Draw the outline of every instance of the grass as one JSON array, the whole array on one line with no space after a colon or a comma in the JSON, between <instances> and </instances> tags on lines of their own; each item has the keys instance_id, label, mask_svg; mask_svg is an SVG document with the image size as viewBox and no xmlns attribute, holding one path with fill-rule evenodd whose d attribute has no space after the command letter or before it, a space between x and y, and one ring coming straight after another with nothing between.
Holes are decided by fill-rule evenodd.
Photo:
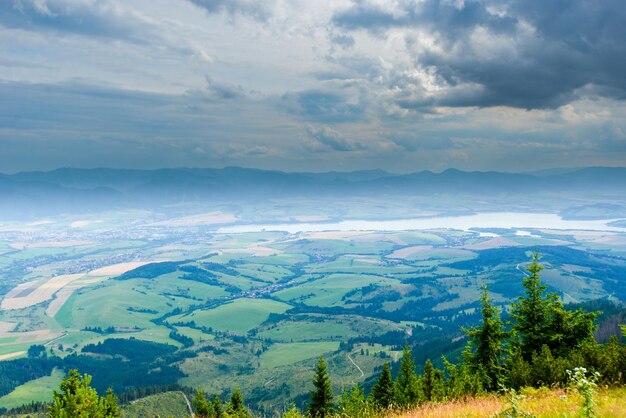
<instances>
[{"instance_id":1,"label":"grass","mask_svg":"<svg viewBox=\"0 0 626 418\"><path fill-rule=\"evenodd\" d=\"M488 417L500 411L509 407L504 397L500 396L488 396L438 404L430 404L407 413L395 415L399 418L412 418L449 417L477 418ZM518 404L523 410L540 418L578 417L581 403L581 397L576 393L560 390L551 390L544 388L539 390L533 389L522 391L527 397ZM616 418L626 416L626 388L601 389L596 397L597 402L596 411L598 417Z\"/></svg>"},{"instance_id":2,"label":"grass","mask_svg":"<svg viewBox=\"0 0 626 418\"><path fill-rule=\"evenodd\" d=\"M55 368L50 376L43 377L28 382L15 388L12 392L0 398L0 408L5 408L9 409L29 403L32 401L41 402L47 402L52 400L53 389L58 389L60 383L64 376L64 372Z\"/></svg>"},{"instance_id":3,"label":"grass","mask_svg":"<svg viewBox=\"0 0 626 418\"><path fill-rule=\"evenodd\" d=\"M308 359L318 357L325 353L336 351L339 347L339 342L301 342L303 343L277 344L272 346L265 352L261 355L260 362L262 368L273 368L287 365L299 362Z\"/></svg>"},{"instance_id":4,"label":"grass","mask_svg":"<svg viewBox=\"0 0 626 418\"><path fill-rule=\"evenodd\" d=\"M122 416L126 418L161 417L189 417L187 405L181 392L165 392L158 394L149 396L137 400L127 405L122 408Z\"/></svg>"},{"instance_id":5,"label":"grass","mask_svg":"<svg viewBox=\"0 0 626 418\"><path fill-rule=\"evenodd\" d=\"M59 311L55 317L60 324L67 328L83 328L87 326L99 326L105 328L109 326L151 328L155 325L150 320L172 310L176 307L183 307L204 302L206 299L224 296L226 292L221 288L187 280L182 280L170 275L150 280L142 279L136 279L121 281L110 280L103 284L87 288L72 295ZM147 309L158 313L132 312L128 309ZM185 295L185 297L172 295Z\"/></svg>"},{"instance_id":6,"label":"grass","mask_svg":"<svg viewBox=\"0 0 626 418\"><path fill-rule=\"evenodd\" d=\"M333 306L342 305L341 300L344 295L351 290L372 284L387 285L396 285L400 283L396 280L376 276L356 274L332 274L324 278L295 287L277 292L274 295L283 300L287 300L302 299L307 305L324 306Z\"/></svg>"},{"instance_id":7,"label":"grass","mask_svg":"<svg viewBox=\"0 0 626 418\"><path fill-rule=\"evenodd\" d=\"M253 299L241 298L212 309L199 309L194 311L190 314L171 317L168 322L183 322L194 321L198 325L223 330L241 333L245 333L258 326L268 318L270 313L283 313L291 307L287 304L267 299Z\"/></svg>"},{"instance_id":8,"label":"grass","mask_svg":"<svg viewBox=\"0 0 626 418\"><path fill-rule=\"evenodd\" d=\"M339 339L345 339L357 334L347 324L327 321L322 322L296 321L298 322L288 322L279 324L277 327L263 331L258 334L261 337L283 342L310 340Z\"/></svg>"}]
</instances>

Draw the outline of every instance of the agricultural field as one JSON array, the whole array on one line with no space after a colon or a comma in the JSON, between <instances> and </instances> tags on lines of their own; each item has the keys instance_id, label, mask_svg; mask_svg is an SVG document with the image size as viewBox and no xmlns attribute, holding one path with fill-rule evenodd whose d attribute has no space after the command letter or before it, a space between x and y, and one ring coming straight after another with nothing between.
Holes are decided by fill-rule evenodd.
<instances>
[{"instance_id":1,"label":"agricultural field","mask_svg":"<svg viewBox=\"0 0 626 418\"><path fill-rule=\"evenodd\" d=\"M310 388L311 372L320 354L328 360L336 390L359 382L367 388L385 361L395 362L405 341L423 348L415 353L418 364L433 355L454 359L464 347L462 328L478 321L477 307L481 286L487 285L496 304L504 310L521 290L521 281L532 250L542 253L544 282L567 303L579 303L599 298L626 299L626 232L532 228L392 230L283 231L255 230L236 232L222 228L242 217L219 208L199 215L168 219L143 213L136 223L112 214L31 225L5 225L0 232L0 362L44 360L28 357L31 345L43 346L47 357L56 362L33 378L18 382L0 394L0 409L35 400L47 400L46 393L58 383L63 369L79 367L85 372L106 376L120 394L140 385L110 371L131 367L160 370L145 386L177 384L227 396L233 387L239 387L255 411L269 411L294 399L302 404ZM160 360L137 348L144 342L164 354ZM107 381L94 379L96 387L106 388ZM309 213L299 219L315 222ZM139 406L130 405L128 415Z\"/></svg>"}]
</instances>

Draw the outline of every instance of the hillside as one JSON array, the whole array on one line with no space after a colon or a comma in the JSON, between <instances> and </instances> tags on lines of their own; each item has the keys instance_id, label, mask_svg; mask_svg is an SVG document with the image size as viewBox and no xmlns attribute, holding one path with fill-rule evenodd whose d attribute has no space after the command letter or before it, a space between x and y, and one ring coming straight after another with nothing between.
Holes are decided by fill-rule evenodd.
<instances>
[{"instance_id":1,"label":"hillside","mask_svg":"<svg viewBox=\"0 0 626 418\"><path fill-rule=\"evenodd\" d=\"M511 406L505 396L486 396L464 400L426 405L414 410L392 416L396 418L480 418L489 417L501 411L505 410ZM518 405L522 410L539 418L577 417L583 399L576 393L560 389L554 390L543 388L521 391L525 398L519 401ZM597 396L596 412L598 417L609 418L621 418L626 416L626 388L600 389Z\"/></svg>"}]
</instances>

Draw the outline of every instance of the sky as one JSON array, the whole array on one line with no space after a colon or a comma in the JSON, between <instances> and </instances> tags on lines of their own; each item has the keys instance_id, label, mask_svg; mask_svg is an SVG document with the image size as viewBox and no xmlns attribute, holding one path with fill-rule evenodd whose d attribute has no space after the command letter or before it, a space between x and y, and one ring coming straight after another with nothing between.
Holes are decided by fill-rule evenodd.
<instances>
[{"instance_id":1,"label":"sky","mask_svg":"<svg viewBox=\"0 0 626 418\"><path fill-rule=\"evenodd\" d=\"M54 169L60 167L96 167L135 168L239 166L290 171L343 171L381 169L393 172L440 171L451 167L465 170L530 171L557 167L626 166L626 9L622 0L260 0L0 0L0 172Z\"/></svg>"}]
</instances>

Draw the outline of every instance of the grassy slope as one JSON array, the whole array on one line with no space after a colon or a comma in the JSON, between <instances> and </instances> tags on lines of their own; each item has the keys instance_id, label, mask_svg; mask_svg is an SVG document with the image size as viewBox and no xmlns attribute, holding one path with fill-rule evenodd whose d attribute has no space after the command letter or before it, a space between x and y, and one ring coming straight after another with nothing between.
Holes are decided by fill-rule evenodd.
<instances>
[{"instance_id":1,"label":"grassy slope","mask_svg":"<svg viewBox=\"0 0 626 418\"><path fill-rule=\"evenodd\" d=\"M164 417L185 417L189 416L188 409L181 392L166 392L139 399L123 407L122 416L126 418Z\"/></svg>"},{"instance_id":2,"label":"grassy slope","mask_svg":"<svg viewBox=\"0 0 626 418\"><path fill-rule=\"evenodd\" d=\"M0 407L8 408L12 408L35 401L47 402L51 400L52 398L53 389L58 389L60 383L64 376L63 371L55 369L50 376L46 376L41 378L30 381L20 386L19 386L10 393L0 398Z\"/></svg>"},{"instance_id":3,"label":"grassy slope","mask_svg":"<svg viewBox=\"0 0 626 418\"><path fill-rule=\"evenodd\" d=\"M472 418L488 417L511 406L503 396L488 396L479 398L440 404L428 405L419 409L395 416L399 418L455 417ZM578 417L582 398L576 393L568 393L562 390L548 391L534 390L526 394L526 398L518 404L523 410L538 417L552 418L563 417ZM609 389L601 389L596 397L596 412L598 417L616 418L626 416L626 387Z\"/></svg>"}]
</instances>

